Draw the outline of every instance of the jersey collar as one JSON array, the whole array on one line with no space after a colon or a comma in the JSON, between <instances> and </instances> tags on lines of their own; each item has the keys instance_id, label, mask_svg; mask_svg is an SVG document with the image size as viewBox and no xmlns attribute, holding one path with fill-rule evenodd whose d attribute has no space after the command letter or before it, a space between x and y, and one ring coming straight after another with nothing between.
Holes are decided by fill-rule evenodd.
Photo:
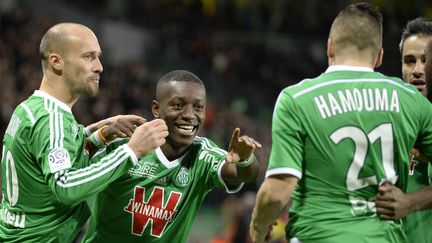
<instances>
[{"instance_id":1,"label":"jersey collar","mask_svg":"<svg viewBox=\"0 0 432 243\"><path fill-rule=\"evenodd\" d=\"M45 92L40 90L35 90L34 94L32 95L35 96L40 97L51 100L52 101L56 104L62 109L72 114L71 108L67 105L61 101L52 96Z\"/></svg>"},{"instance_id":2,"label":"jersey collar","mask_svg":"<svg viewBox=\"0 0 432 243\"><path fill-rule=\"evenodd\" d=\"M183 159L186 155L188 153L186 153L180 157L172 161L169 161L164 154L160 148L159 146L155 151L158 158L162 163L164 166L168 168L172 168L178 166Z\"/></svg>"},{"instance_id":3,"label":"jersey collar","mask_svg":"<svg viewBox=\"0 0 432 243\"><path fill-rule=\"evenodd\" d=\"M370 72L374 72L374 70L372 68L368 67L355 66L341 65L332 65L330 66L329 66L325 72L325 73L337 71L355 71Z\"/></svg>"}]
</instances>

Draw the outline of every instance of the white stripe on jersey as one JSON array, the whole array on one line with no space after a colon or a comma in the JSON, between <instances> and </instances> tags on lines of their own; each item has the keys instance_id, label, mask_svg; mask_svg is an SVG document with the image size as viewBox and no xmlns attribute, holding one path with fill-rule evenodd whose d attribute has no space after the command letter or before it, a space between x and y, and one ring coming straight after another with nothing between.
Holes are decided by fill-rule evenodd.
<instances>
[{"instance_id":1,"label":"white stripe on jersey","mask_svg":"<svg viewBox=\"0 0 432 243\"><path fill-rule=\"evenodd\" d=\"M391 84L399 87L413 94L417 93L415 91L410 89L406 84L402 84L393 80L387 79L376 79L370 78L372 79L349 79L331 80L323 82L302 90L297 93L293 94L293 96L292 96L294 99L300 97L300 96L315 90L322 87L341 83L382 83L382 82ZM289 86L288 89L290 88Z\"/></svg>"},{"instance_id":2,"label":"white stripe on jersey","mask_svg":"<svg viewBox=\"0 0 432 243\"><path fill-rule=\"evenodd\" d=\"M276 168L268 170L265 175L266 178L274 175L289 174L294 176L300 179L302 178L302 171L298 170L294 168L284 167L279 167L281 168Z\"/></svg>"},{"instance_id":3,"label":"white stripe on jersey","mask_svg":"<svg viewBox=\"0 0 432 243\"><path fill-rule=\"evenodd\" d=\"M50 108L48 103L49 101L48 99L44 98L44 104L45 110L47 110L49 114L49 118L50 136L50 148L51 150L54 146L53 141L54 143L54 137L55 133L53 124L54 120L53 122L54 117L53 116Z\"/></svg>"},{"instance_id":4,"label":"white stripe on jersey","mask_svg":"<svg viewBox=\"0 0 432 243\"><path fill-rule=\"evenodd\" d=\"M59 123L60 128L59 129L59 147L64 147L64 120L63 113L58 113L59 115L59 119L60 125ZM58 106L56 105L57 110L58 110Z\"/></svg>"},{"instance_id":5,"label":"white stripe on jersey","mask_svg":"<svg viewBox=\"0 0 432 243\"><path fill-rule=\"evenodd\" d=\"M34 122L36 122L34 117L33 114L30 109L25 103L22 103L20 104L26 112L29 118L33 125L36 123Z\"/></svg>"},{"instance_id":6,"label":"white stripe on jersey","mask_svg":"<svg viewBox=\"0 0 432 243\"><path fill-rule=\"evenodd\" d=\"M88 182L98 178L110 172L120 165L125 159L129 158L129 155L125 149L124 150L122 145L117 153L112 153L105 157L97 163L90 166L86 168L73 171L69 171L62 175L57 182L58 186L65 188L77 186Z\"/></svg>"},{"instance_id":7,"label":"white stripe on jersey","mask_svg":"<svg viewBox=\"0 0 432 243\"><path fill-rule=\"evenodd\" d=\"M59 112L59 108L58 104L57 104L51 100L44 97L44 108L46 109L49 114L50 137L50 149L51 149L64 146L64 130L63 117L63 113Z\"/></svg>"},{"instance_id":8,"label":"white stripe on jersey","mask_svg":"<svg viewBox=\"0 0 432 243\"><path fill-rule=\"evenodd\" d=\"M201 144L202 144L204 148L215 152L219 154L220 155L225 156L227 155L227 151L225 150L210 144L209 140L207 138L201 137L196 136L194 143L196 141Z\"/></svg>"},{"instance_id":9,"label":"white stripe on jersey","mask_svg":"<svg viewBox=\"0 0 432 243\"><path fill-rule=\"evenodd\" d=\"M59 123L59 114L57 108L58 108L57 105L52 102L51 105L52 103L54 107L52 113L54 116L54 123L53 125L55 126L54 130L55 130L54 145L54 147L60 147L59 140L60 135L61 131L59 131L60 128Z\"/></svg>"}]
</instances>

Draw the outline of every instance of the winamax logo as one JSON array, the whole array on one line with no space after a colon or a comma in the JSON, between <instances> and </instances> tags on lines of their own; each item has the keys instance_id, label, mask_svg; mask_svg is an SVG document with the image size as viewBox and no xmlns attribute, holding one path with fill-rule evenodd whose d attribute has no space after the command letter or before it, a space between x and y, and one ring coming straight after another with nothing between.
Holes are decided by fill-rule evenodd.
<instances>
[{"instance_id":1,"label":"winamax logo","mask_svg":"<svg viewBox=\"0 0 432 243\"><path fill-rule=\"evenodd\" d=\"M126 211L132 214L133 219L132 222L132 234L142 236L144 229L151 223L150 235L160 238L162 235L168 223L173 221L177 211L176 208L180 200L182 194L178 192L171 192L166 202L164 204L165 193L165 189L160 187L154 187L150 196L145 201L145 191L147 189L136 185L134 192L134 197L124 209Z\"/></svg>"}]
</instances>

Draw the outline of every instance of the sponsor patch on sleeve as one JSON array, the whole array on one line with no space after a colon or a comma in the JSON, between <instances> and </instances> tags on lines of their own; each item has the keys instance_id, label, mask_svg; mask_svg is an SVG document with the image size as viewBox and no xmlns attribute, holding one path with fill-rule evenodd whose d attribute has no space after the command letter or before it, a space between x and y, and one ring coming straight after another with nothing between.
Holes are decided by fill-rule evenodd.
<instances>
[{"instance_id":1,"label":"sponsor patch on sleeve","mask_svg":"<svg viewBox=\"0 0 432 243\"><path fill-rule=\"evenodd\" d=\"M48 156L48 160L51 172L52 174L61 170L70 168L72 166L71 163L69 154L67 150L63 148L54 148L49 152Z\"/></svg>"}]
</instances>

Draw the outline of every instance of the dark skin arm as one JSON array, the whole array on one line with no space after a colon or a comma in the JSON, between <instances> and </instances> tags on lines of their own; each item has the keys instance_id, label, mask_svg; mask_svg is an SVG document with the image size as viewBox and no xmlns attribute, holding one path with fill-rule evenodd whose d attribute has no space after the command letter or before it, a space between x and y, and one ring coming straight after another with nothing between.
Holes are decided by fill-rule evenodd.
<instances>
[{"instance_id":1,"label":"dark skin arm","mask_svg":"<svg viewBox=\"0 0 432 243\"><path fill-rule=\"evenodd\" d=\"M118 116L111 117L92 124L87 127L92 133L105 126L101 131L102 136L106 139L108 143L118 137L131 137L136 128L137 127L145 123L146 121L145 119L139 116L133 115L116 115ZM100 148L98 148L87 139L86 145L86 149L89 153L91 157Z\"/></svg>"},{"instance_id":2,"label":"dark skin arm","mask_svg":"<svg viewBox=\"0 0 432 243\"><path fill-rule=\"evenodd\" d=\"M411 212L424 210L432 208L432 186L425 187L421 189L414 192L409 193L405 193L397 187L389 183L385 183L378 188L378 192L376 200L376 207L377 213L382 219L395 220L400 219L404 217ZM414 148L410 152L410 159L413 160L414 158L421 163L429 163L427 157L420 153L420 151Z\"/></svg>"},{"instance_id":3,"label":"dark skin arm","mask_svg":"<svg viewBox=\"0 0 432 243\"><path fill-rule=\"evenodd\" d=\"M136 115L119 115L110 117L92 124L87 127L92 133L106 125L109 127L106 129L104 129L103 134L108 140L112 140L117 137L130 137L137 126L139 126L146 122L146 119Z\"/></svg>"},{"instance_id":4,"label":"dark skin arm","mask_svg":"<svg viewBox=\"0 0 432 243\"><path fill-rule=\"evenodd\" d=\"M405 193L401 190L395 186L387 183L379 187L379 192L377 196L376 203L377 214L383 219L387 219L392 220L400 219L412 212L424 210L432 208L432 186L426 187L411 193Z\"/></svg>"},{"instance_id":5,"label":"dark skin arm","mask_svg":"<svg viewBox=\"0 0 432 243\"><path fill-rule=\"evenodd\" d=\"M255 180L258 174L258 164L256 159L253 155L254 149L262 147L260 143L256 141L252 138L246 135L240 136L240 129L236 128L234 131L229 145L227 158L226 159L227 163L225 163L222 169L222 177L227 184L233 186L238 185L244 182L250 182ZM236 164L246 160L251 157L249 156L253 156L253 162L249 166L245 167L241 167Z\"/></svg>"}]
</instances>

